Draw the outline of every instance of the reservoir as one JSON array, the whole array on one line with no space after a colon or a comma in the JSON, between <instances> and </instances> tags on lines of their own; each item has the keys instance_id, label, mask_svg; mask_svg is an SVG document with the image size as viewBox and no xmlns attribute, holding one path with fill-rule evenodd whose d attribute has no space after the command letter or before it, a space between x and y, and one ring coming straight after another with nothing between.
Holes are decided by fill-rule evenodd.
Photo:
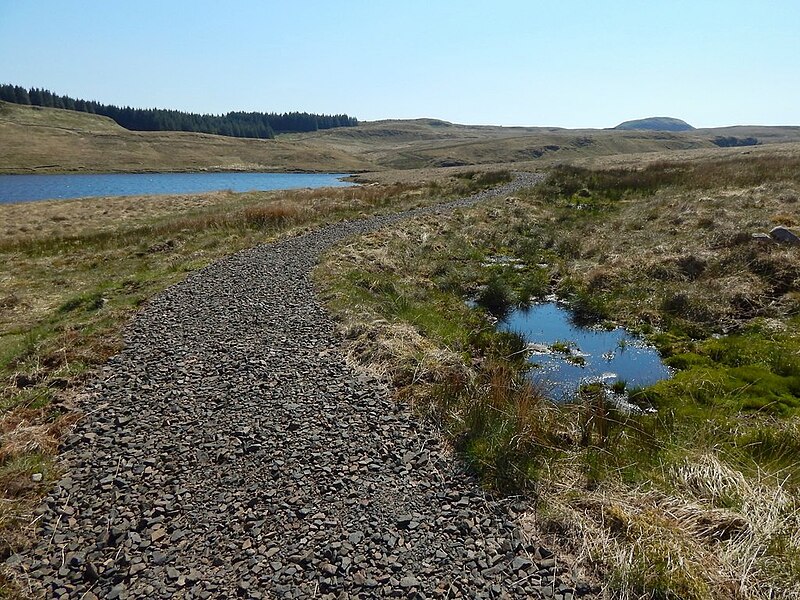
<instances>
[{"instance_id":1,"label":"reservoir","mask_svg":"<svg viewBox=\"0 0 800 600\"><path fill-rule=\"evenodd\" d=\"M557 302L546 302L515 310L497 325L500 329L519 333L529 345L530 353L529 359L535 366L530 373L532 380L539 384L551 399L561 402L572 400L582 383L601 382L610 385L624 380L628 389L648 386L671 376L671 372L662 362L659 353L640 338L619 327L609 330L582 326L575 323L567 307Z\"/></svg>"},{"instance_id":2,"label":"reservoir","mask_svg":"<svg viewBox=\"0 0 800 600\"><path fill-rule=\"evenodd\" d=\"M238 192L280 190L326 187L341 187L354 185L340 180L348 174L318 173L207 172L200 173L87 174L43 175L0 175L0 204L26 202L51 199L66 199L88 197L199 193L226 190Z\"/></svg>"}]
</instances>

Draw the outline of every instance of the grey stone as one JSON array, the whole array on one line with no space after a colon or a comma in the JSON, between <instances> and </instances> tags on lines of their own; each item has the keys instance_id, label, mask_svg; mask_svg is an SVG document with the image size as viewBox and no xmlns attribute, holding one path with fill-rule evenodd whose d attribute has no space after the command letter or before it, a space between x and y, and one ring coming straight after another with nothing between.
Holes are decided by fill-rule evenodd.
<instances>
[{"instance_id":1,"label":"grey stone","mask_svg":"<svg viewBox=\"0 0 800 600\"><path fill-rule=\"evenodd\" d=\"M13 554L7 558L5 564L11 567L16 566L22 564L23 560L23 556L19 554Z\"/></svg>"},{"instance_id":2,"label":"grey stone","mask_svg":"<svg viewBox=\"0 0 800 600\"><path fill-rule=\"evenodd\" d=\"M418 587L420 584L416 578L412 576L405 576L400 579L400 586L405 589L410 588Z\"/></svg>"},{"instance_id":3,"label":"grey stone","mask_svg":"<svg viewBox=\"0 0 800 600\"><path fill-rule=\"evenodd\" d=\"M796 245L800 244L800 236L799 236L787 227L781 226L777 226L770 230L770 235L774 240L791 245Z\"/></svg>"},{"instance_id":4,"label":"grey stone","mask_svg":"<svg viewBox=\"0 0 800 600\"><path fill-rule=\"evenodd\" d=\"M126 588L124 584L117 584L110 590L107 596L107 600L124 600L127 596L127 592Z\"/></svg>"},{"instance_id":5,"label":"grey stone","mask_svg":"<svg viewBox=\"0 0 800 600\"><path fill-rule=\"evenodd\" d=\"M533 564L532 561L524 557L519 556L514 558L511 564L512 571L526 570L534 565Z\"/></svg>"},{"instance_id":6,"label":"grey stone","mask_svg":"<svg viewBox=\"0 0 800 600\"><path fill-rule=\"evenodd\" d=\"M555 566L556 562L554 558L549 558L538 561L537 565L541 569L551 569Z\"/></svg>"},{"instance_id":7,"label":"grey stone","mask_svg":"<svg viewBox=\"0 0 800 600\"><path fill-rule=\"evenodd\" d=\"M397 526L402 529L407 528L413 521L413 516L410 514L405 514L399 516L396 521Z\"/></svg>"}]
</instances>

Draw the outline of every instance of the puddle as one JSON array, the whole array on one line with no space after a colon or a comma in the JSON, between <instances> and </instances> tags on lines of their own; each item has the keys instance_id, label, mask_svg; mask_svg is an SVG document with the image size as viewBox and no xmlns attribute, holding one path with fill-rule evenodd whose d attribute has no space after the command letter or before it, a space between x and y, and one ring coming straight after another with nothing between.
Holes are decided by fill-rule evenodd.
<instances>
[{"instance_id":1,"label":"puddle","mask_svg":"<svg viewBox=\"0 0 800 600\"><path fill-rule=\"evenodd\" d=\"M581 384L600 381L610 386L621 380L626 382L628 389L647 386L672 376L669 370L663 363L657 351L642 340L620 327L610 330L582 327L573 322L568 308L556 302L546 302L533 305L526 309L517 309L498 324L498 329L520 333L528 343L531 351L529 359L536 367L531 372L532 379L543 388L554 401L568 401L573 399Z\"/></svg>"}]
</instances>

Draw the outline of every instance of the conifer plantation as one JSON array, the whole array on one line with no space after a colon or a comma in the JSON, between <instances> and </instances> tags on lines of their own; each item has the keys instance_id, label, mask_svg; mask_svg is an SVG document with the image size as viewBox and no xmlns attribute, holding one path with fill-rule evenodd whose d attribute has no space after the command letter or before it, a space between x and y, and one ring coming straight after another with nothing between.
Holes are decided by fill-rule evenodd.
<instances>
[{"instance_id":1,"label":"conifer plantation","mask_svg":"<svg viewBox=\"0 0 800 600\"><path fill-rule=\"evenodd\" d=\"M358 120L345 114L334 115L316 114L303 112L275 113L249 112L232 112L222 115L215 115L191 113L176 110L156 109L143 109L102 104L95 101L87 101L55 94L47 90L35 88L28 89L10 84L1 84L0 89L0 100L12 103L70 110L107 116L124 128L135 131L179 131L205 133L235 137L270 139L280 133L308 132L337 127L357 126Z\"/></svg>"}]
</instances>

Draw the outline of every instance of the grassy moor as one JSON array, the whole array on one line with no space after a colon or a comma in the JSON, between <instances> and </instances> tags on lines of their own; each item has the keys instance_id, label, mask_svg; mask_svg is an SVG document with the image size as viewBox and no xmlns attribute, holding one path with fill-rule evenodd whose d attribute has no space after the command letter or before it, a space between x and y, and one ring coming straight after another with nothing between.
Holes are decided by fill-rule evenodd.
<instances>
[{"instance_id":1,"label":"grassy moor","mask_svg":"<svg viewBox=\"0 0 800 600\"><path fill-rule=\"evenodd\" d=\"M356 126L256 140L180 132L131 132L100 116L3 103L0 107L0 167L4 173L260 170L349 171L363 184L355 188L72 200L0 205L0 373L2 377L0 549L4 558L22 555L37 541L38 503L65 474L57 452L65 435L92 411L85 389L108 359L123 349L126 326L160 293L204 267L248 248L292 238L330 224L427 207L510 183L520 171L537 172L539 182L455 211L423 214L341 242L327 252L313 275L320 297L337 320L350 366L390 384L397 401L436 427L449 452L458 457L491 496L524 498L527 503L517 517L527 535L554 549L584 596L603 590L607 597L787 599L800 595L800 462L800 246L769 237L775 226L797 232L800 225L800 127L747 127L669 132L634 129L582 130L464 126L431 119L367 122ZM620 410L600 384L583 385L572 402L555 405L537 385L525 340L495 328L496 318L511 309L555 297L567 304L576 320L599 327L625 326L656 347L674 376L647 388L614 387L637 409ZM15 570L6 568L2 592L10 599L36 593ZM537 565L551 560L539 552Z\"/></svg>"},{"instance_id":2,"label":"grassy moor","mask_svg":"<svg viewBox=\"0 0 800 600\"><path fill-rule=\"evenodd\" d=\"M530 526L602 579L619 597L696 598L791 598L800 592L798 513L800 393L800 246L752 236L778 226L795 227L800 223L800 154L732 157L721 153L690 161L665 159L637 167L589 168L562 165L553 167L539 186L444 218L425 218L351 242L329 253L317 275L331 308L341 319L352 361L393 382L400 397L439 423L444 434L490 489L536 497L537 506L529 515ZM576 319L603 327L622 325L639 332L658 348L675 376L648 388L627 390L629 400L643 410L630 412L609 404L601 386L586 385L572 404L553 405L531 381L525 343L517 335L495 332L491 315L554 295L568 303Z\"/></svg>"}]
</instances>

